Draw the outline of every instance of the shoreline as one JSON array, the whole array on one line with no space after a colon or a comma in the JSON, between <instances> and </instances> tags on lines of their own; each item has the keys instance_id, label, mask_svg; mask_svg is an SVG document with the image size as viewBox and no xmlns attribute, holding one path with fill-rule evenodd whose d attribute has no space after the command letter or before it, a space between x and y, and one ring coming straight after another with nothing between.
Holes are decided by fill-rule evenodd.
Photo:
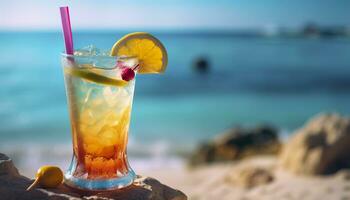
<instances>
[{"instance_id":1,"label":"shoreline","mask_svg":"<svg viewBox=\"0 0 350 200\"><path fill-rule=\"evenodd\" d=\"M60 143L54 143L42 145L43 144L30 142L24 143L19 142L15 143L7 143L0 146L0 152L4 153L10 157L18 168L20 173L28 177L34 177L37 169L41 166L46 165L55 165L64 170L68 168L71 161L72 151L72 146L70 142ZM186 165L186 157L184 156L177 155L173 152L170 154L158 150L139 153L130 148L128 150L130 166L137 172L146 170L156 170L171 166L176 169L181 168Z\"/></svg>"},{"instance_id":2,"label":"shoreline","mask_svg":"<svg viewBox=\"0 0 350 200\"><path fill-rule=\"evenodd\" d=\"M72 145L71 140L55 142L51 140L46 140L44 141L9 141L3 142L0 147L0 151L10 156L22 174L28 177L33 177L36 171L40 166L49 164L58 166L64 169L68 169L71 159L72 153ZM201 143L201 141L191 144L192 148L181 149L181 147L169 146L170 142L157 141L152 144L142 144L134 140L130 140L128 146L128 154L130 165L136 172L139 171L161 170L163 168L173 168L177 170L181 168L185 169L188 163L188 158ZM291 132L281 130L278 134L282 142L286 141L291 136Z\"/></svg>"}]
</instances>

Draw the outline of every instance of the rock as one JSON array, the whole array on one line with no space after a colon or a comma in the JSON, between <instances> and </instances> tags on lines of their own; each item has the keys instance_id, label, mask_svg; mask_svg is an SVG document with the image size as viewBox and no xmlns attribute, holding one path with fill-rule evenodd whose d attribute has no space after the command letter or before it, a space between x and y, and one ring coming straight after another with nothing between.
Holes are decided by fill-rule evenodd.
<instances>
[{"instance_id":1,"label":"rock","mask_svg":"<svg viewBox=\"0 0 350 200\"><path fill-rule=\"evenodd\" d=\"M4 175L11 176L19 176L19 172L18 172L17 168L15 168L12 161L9 157L4 154L1 154L0 152L0 176Z\"/></svg>"},{"instance_id":2,"label":"rock","mask_svg":"<svg viewBox=\"0 0 350 200\"><path fill-rule=\"evenodd\" d=\"M341 179L346 181L350 181L350 169L341 169L343 170L339 170L335 175L336 178Z\"/></svg>"},{"instance_id":3,"label":"rock","mask_svg":"<svg viewBox=\"0 0 350 200\"><path fill-rule=\"evenodd\" d=\"M284 146L281 154L279 158L280 165L286 169L297 174L318 175L330 174L338 171L338 170L350 167L350 118L344 118L336 114L324 114L316 117L309 122L301 129L295 132L292 137Z\"/></svg>"},{"instance_id":4,"label":"rock","mask_svg":"<svg viewBox=\"0 0 350 200\"><path fill-rule=\"evenodd\" d=\"M34 181L20 175L10 159L5 154L0 154L0 199L12 200L19 199L28 200L32 199L49 200L75 200L75 199L118 200L187 200L186 195L181 192L161 183L155 179L147 177L139 177L132 186L119 190L90 194L68 188L64 185L54 189L34 189L30 191L26 191L26 188Z\"/></svg>"},{"instance_id":5,"label":"rock","mask_svg":"<svg viewBox=\"0 0 350 200\"><path fill-rule=\"evenodd\" d=\"M195 60L193 64L193 68L196 72L206 74L204 73L208 73L210 69L210 67L208 59L205 57L200 57L196 59Z\"/></svg>"},{"instance_id":6,"label":"rock","mask_svg":"<svg viewBox=\"0 0 350 200\"><path fill-rule=\"evenodd\" d=\"M278 137L277 132L274 128L267 126L262 126L251 129L234 128L214 139L214 141L203 144L198 148L190 158L190 165L195 166L201 164L216 162L221 161L227 161L238 160L244 158L262 154L275 154L279 151L280 143Z\"/></svg>"},{"instance_id":7,"label":"rock","mask_svg":"<svg viewBox=\"0 0 350 200\"><path fill-rule=\"evenodd\" d=\"M227 176L226 180L230 183L249 189L260 185L264 185L269 183L273 181L274 177L270 170L260 167L254 166L250 166L248 167L241 168L233 171Z\"/></svg>"}]
</instances>

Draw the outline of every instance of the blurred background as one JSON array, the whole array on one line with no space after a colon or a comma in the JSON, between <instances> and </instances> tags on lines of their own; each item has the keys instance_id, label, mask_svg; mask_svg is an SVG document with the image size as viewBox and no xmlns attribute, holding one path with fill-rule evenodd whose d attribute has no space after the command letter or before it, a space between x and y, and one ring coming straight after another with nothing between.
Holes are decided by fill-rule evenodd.
<instances>
[{"instance_id":1,"label":"blurred background","mask_svg":"<svg viewBox=\"0 0 350 200\"><path fill-rule=\"evenodd\" d=\"M286 138L291 132L300 127L312 116L321 112L335 112L348 115L350 111L350 2L345 0L304 1L270 0L266 1L222 0L173 0L97 1L70 1L18 0L2 1L0 19L0 81L1 85L0 100L0 151L12 157L19 168L27 175L32 176L37 168L44 164L57 164L65 168L69 165L71 153L71 137L62 70L60 64L60 54L64 49L58 6L69 5L75 49L91 45L107 50L124 34L135 31L147 31L159 38L168 50L169 60L168 69L164 75L147 75L137 77L129 145L131 164L136 170L150 166L166 165L171 166L181 165L183 159L200 143L234 126L250 127L259 124L270 124L277 128L281 137Z\"/></svg>"}]
</instances>

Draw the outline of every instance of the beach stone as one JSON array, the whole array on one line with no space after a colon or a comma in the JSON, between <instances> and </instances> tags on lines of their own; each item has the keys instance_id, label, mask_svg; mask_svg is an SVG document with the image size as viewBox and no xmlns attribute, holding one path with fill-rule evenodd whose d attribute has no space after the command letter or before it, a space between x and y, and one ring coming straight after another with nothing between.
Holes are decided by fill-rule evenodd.
<instances>
[{"instance_id":1,"label":"beach stone","mask_svg":"<svg viewBox=\"0 0 350 200\"><path fill-rule=\"evenodd\" d=\"M0 154L0 199L13 200L21 199L26 200L36 199L45 200L74 200L78 199L111 200L187 200L186 195L180 191L172 188L161 183L156 179L148 177L138 177L134 184L126 188L107 192L91 193L71 189L63 185L62 185L54 189L43 189L37 188L27 192L26 189L33 181L19 174L17 169L13 164L10 158L3 154Z\"/></svg>"},{"instance_id":2,"label":"beach stone","mask_svg":"<svg viewBox=\"0 0 350 200\"><path fill-rule=\"evenodd\" d=\"M5 154L1 154L0 152L0 176L4 175L11 176L19 176L19 173L16 167L14 167L12 160L7 156Z\"/></svg>"},{"instance_id":3,"label":"beach stone","mask_svg":"<svg viewBox=\"0 0 350 200\"><path fill-rule=\"evenodd\" d=\"M240 160L240 159L249 157L257 155L270 154L277 154L280 148L280 142L278 138L277 130L275 128L268 126L259 126L254 128L234 128L230 130L225 133L220 135L213 140L203 144L199 146L199 147L192 155L189 162L190 166L196 166L202 164L224 161Z\"/></svg>"},{"instance_id":4,"label":"beach stone","mask_svg":"<svg viewBox=\"0 0 350 200\"><path fill-rule=\"evenodd\" d=\"M343 170L339 170L336 174L335 176L339 179L346 180L346 181L350 181L350 169L341 169Z\"/></svg>"},{"instance_id":5,"label":"beach stone","mask_svg":"<svg viewBox=\"0 0 350 200\"><path fill-rule=\"evenodd\" d=\"M230 183L249 189L260 185L264 185L269 183L273 181L274 177L270 170L257 166L247 166L237 169L233 170L226 178L226 180Z\"/></svg>"},{"instance_id":6,"label":"beach stone","mask_svg":"<svg viewBox=\"0 0 350 200\"><path fill-rule=\"evenodd\" d=\"M341 169L350 168L350 119L341 116L337 114L322 114L312 119L302 128L294 133L290 140L284 145L281 155L279 157L279 162L281 166L290 171L297 174L316 175L320 175L331 174Z\"/></svg>"}]
</instances>

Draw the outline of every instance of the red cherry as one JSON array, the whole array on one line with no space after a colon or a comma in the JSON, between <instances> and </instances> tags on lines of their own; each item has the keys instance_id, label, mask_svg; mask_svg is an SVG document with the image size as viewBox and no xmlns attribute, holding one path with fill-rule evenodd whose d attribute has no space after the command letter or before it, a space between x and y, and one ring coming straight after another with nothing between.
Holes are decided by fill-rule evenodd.
<instances>
[{"instance_id":1,"label":"red cherry","mask_svg":"<svg viewBox=\"0 0 350 200\"><path fill-rule=\"evenodd\" d=\"M134 69L133 71L131 68L124 67L126 68L122 69L121 74L122 79L126 81L130 81L130 80L134 79L135 75Z\"/></svg>"}]
</instances>

